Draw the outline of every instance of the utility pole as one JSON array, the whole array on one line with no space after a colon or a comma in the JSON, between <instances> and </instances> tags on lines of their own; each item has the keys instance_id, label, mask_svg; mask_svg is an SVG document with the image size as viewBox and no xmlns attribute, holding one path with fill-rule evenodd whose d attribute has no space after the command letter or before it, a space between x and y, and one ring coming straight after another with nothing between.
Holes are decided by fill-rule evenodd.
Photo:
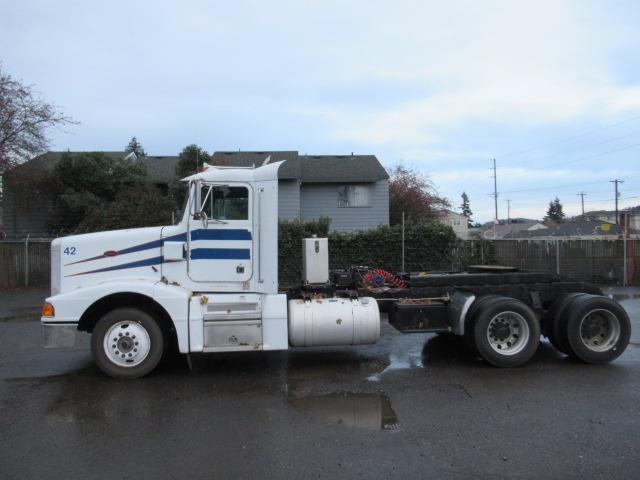
<instances>
[{"instance_id":1,"label":"utility pole","mask_svg":"<svg viewBox=\"0 0 640 480\"><path fill-rule=\"evenodd\" d=\"M496 162L495 157L493 160L492 158L493 164L493 169L494 189L493 198L494 196L495 216L495 222L497 223L499 218L498 215L498 201L497 180L497 175Z\"/></svg>"},{"instance_id":2,"label":"utility pole","mask_svg":"<svg viewBox=\"0 0 640 480\"><path fill-rule=\"evenodd\" d=\"M511 200L509 199L506 200L508 209L507 221L507 224L510 224L510 204Z\"/></svg>"},{"instance_id":3,"label":"utility pole","mask_svg":"<svg viewBox=\"0 0 640 480\"><path fill-rule=\"evenodd\" d=\"M623 180L615 179L610 181L610 183L614 183L615 187L615 221L616 225L619 225L619 221L618 214L619 216L618 207L618 202L619 198L618 185L625 182Z\"/></svg>"},{"instance_id":4,"label":"utility pole","mask_svg":"<svg viewBox=\"0 0 640 480\"><path fill-rule=\"evenodd\" d=\"M584 213L585 215L584 206L584 196L587 194L584 192L580 192L580 193L576 195L581 196L582 214L582 219L584 219Z\"/></svg>"}]
</instances>

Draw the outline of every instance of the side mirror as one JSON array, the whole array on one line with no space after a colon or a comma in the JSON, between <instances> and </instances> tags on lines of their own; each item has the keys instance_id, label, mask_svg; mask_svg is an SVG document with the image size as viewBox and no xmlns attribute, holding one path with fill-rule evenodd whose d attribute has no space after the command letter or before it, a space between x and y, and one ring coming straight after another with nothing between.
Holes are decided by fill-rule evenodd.
<instances>
[{"instance_id":1,"label":"side mirror","mask_svg":"<svg viewBox=\"0 0 640 480\"><path fill-rule=\"evenodd\" d=\"M206 212L202 211L200 213L200 217L202 221L203 228L206 229L208 228L209 220L208 216L207 216Z\"/></svg>"}]
</instances>

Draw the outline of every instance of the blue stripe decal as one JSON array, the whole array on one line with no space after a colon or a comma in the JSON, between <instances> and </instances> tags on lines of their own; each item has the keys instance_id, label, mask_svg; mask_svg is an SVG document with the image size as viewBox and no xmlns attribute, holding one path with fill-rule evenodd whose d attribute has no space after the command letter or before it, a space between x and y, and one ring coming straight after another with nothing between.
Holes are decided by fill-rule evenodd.
<instances>
[{"instance_id":1,"label":"blue stripe decal","mask_svg":"<svg viewBox=\"0 0 640 480\"><path fill-rule=\"evenodd\" d=\"M158 265L164 262L163 256L159 256L146 259L118 265L103 268L90 271L82 272L66 276L74 276L94 273L98 273L119 270L123 269L136 268L140 267Z\"/></svg>"},{"instance_id":2,"label":"blue stripe decal","mask_svg":"<svg viewBox=\"0 0 640 480\"><path fill-rule=\"evenodd\" d=\"M195 241L198 240L252 240L251 232L246 229L199 229L191 232L191 240Z\"/></svg>"},{"instance_id":3,"label":"blue stripe decal","mask_svg":"<svg viewBox=\"0 0 640 480\"><path fill-rule=\"evenodd\" d=\"M117 251L115 256L125 254L157 248L161 247L165 241L186 241L186 233L179 234L148 242L130 247ZM113 256L109 257L103 254L101 255L70 263L64 265L67 266L77 264L104 258L113 258Z\"/></svg>"},{"instance_id":4,"label":"blue stripe decal","mask_svg":"<svg viewBox=\"0 0 640 480\"><path fill-rule=\"evenodd\" d=\"M191 240L252 240L251 231L244 229L198 229L191 232ZM116 256L157 248L159 248L167 241L187 241L186 233L182 233L155 240L116 251ZM86 262L106 258L113 258L113 256L109 257L103 254L82 260L65 264L67 266Z\"/></svg>"},{"instance_id":5,"label":"blue stripe decal","mask_svg":"<svg viewBox=\"0 0 640 480\"><path fill-rule=\"evenodd\" d=\"M250 260L250 249L226 248L197 248L191 250L191 254L190 258L193 260L225 259L240 260Z\"/></svg>"}]
</instances>

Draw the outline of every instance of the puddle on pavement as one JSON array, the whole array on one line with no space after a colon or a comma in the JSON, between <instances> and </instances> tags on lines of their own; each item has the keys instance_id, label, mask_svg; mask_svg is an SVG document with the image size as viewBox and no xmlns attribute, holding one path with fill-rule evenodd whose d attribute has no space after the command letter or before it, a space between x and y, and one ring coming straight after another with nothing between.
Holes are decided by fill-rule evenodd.
<instances>
[{"instance_id":1,"label":"puddle on pavement","mask_svg":"<svg viewBox=\"0 0 640 480\"><path fill-rule=\"evenodd\" d=\"M392 408L390 400L387 396L379 394L353 393L344 392L315 396L291 397L289 401L296 410L309 416L329 423L342 425L354 428L373 430L393 430L397 428L398 422L396 414Z\"/></svg>"},{"instance_id":2,"label":"puddle on pavement","mask_svg":"<svg viewBox=\"0 0 640 480\"><path fill-rule=\"evenodd\" d=\"M395 370L415 368L419 368L423 367L422 356L423 344L413 346L405 351L393 352L389 354L389 363L384 369L367 377L368 380L376 382L380 381L381 377L385 374Z\"/></svg>"}]
</instances>

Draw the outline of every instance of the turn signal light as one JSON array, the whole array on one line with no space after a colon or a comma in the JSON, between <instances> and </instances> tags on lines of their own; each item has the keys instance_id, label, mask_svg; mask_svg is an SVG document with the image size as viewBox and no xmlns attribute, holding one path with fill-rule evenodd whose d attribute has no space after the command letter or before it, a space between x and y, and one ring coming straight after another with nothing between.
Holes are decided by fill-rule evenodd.
<instances>
[{"instance_id":1,"label":"turn signal light","mask_svg":"<svg viewBox=\"0 0 640 480\"><path fill-rule=\"evenodd\" d=\"M42 316L45 317L54 317L55 313L54 307L53 305L49 303L45 303L42 308Z\"/></svg>"}]
</instances>

